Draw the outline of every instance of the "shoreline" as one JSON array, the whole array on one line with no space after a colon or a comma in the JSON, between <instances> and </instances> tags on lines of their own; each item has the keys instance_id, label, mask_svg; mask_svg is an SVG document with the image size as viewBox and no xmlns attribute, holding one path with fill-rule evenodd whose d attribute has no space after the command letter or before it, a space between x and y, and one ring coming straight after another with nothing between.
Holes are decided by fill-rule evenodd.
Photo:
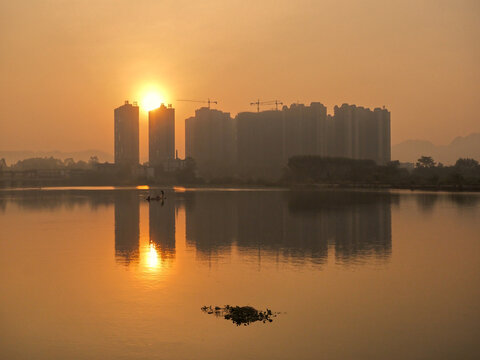
<instances>
[{"instance_id":1,"label":"shoreline","mask_svg":"<svg viewBox=\"0 0 480 360\"><path fill-rule=\"evenodd\" d=\"M308 191L329 190L333 189L342 190L402 190L436 192L462 193L469 192L480 192L480 185L401 185L379 184L272 184L187 184L144 184L140 183L138 184L49 184L40 184L20 186L0 186L0 191L14 191L43 190L47 191L60 190L137 190L164 189L174 189L187 191L192 190L268 190Z\"/></svg>"}]
</instances>

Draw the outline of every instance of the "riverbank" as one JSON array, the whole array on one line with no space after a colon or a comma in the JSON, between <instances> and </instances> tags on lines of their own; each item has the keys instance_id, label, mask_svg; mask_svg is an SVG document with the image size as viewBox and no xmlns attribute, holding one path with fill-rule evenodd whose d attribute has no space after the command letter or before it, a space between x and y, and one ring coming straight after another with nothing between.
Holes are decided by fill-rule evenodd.
<instances>
[{"instance_id":1,"label":"riverbank","mask_svg":"<svg viewBox=\"0 0 480 360\"><path fill-rule=\"evenodd\" d=\"M31 184L21 184L18 186L0 186L0 190L50 190L61 189L84 190L92 190L101 189L105 190L124 189L136 189L140 190L159 189L173 189L177 190L182 189L188 191L188 189L198 189L213 190L217 189L254 190L263 190L267 189L272 190L306 190L310 191L332 189L399 190L424 191L461 192L480 192L480 185L430 185L426 184L422 185L408 185L376 184L360 183L362 184L348 183L290 184L278 182L264 183L234 183L228 184L222 183L182 184L174 183L170 184L148 183L137 182L128 184L122 183L104 184L106 183L90 184L43 183Z\"/></svg>"}]
</instances>

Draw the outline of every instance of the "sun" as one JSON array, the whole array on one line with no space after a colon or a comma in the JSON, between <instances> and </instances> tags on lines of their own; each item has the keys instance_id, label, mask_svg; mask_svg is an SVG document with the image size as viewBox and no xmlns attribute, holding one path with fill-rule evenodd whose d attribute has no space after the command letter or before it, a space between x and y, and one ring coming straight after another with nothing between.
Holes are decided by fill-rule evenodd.
<instances>
[{"instance_id":1,"label":"sun","mask_svg":"<svg viewBox=\"0 0 480 360\"><path fill-rule=\"evenodd\" d=\"M160 107L161 104L164 103L164 100L160 94L155 92L147 92L143 97L141 101L141 107L148 112L156 108Z\"/></svg>"}]
</instances>

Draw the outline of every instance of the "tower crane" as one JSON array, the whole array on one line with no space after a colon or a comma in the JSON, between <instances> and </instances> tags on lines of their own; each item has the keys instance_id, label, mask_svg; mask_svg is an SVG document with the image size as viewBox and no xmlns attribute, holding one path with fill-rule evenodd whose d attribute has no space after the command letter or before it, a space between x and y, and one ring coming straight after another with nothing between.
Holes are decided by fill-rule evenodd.
<instances>
[{"instance_id":1,"label":"tower crane","mask_svg":"<svg viewBox=\"0 0 480 360\"><path fill-rule=\"evenodd\" d=\"M257 111L258 113L260 109L260 105L271 105L275 104L276 109L278 112L278 105L283 105L283 102L282 102L278 100L260 101L260 99L259 99L255 102L251 102L250 105L256 105L257 107Z\"/></svg>"},{"instance_id":2,"label":"tower crane","mask_svg":"<svg viewBox=\"0 0 480 360\"><path fill-rule=\"evenodd\" d=\"M210 98L208 98L208 100L193 100L187 99L177 100L175 101L189 102L206 103L208 104L208 108L210 109L210 105L213 104L217 104L219 103L215 100L210 100Z\"/></svg>"}]
</instances>

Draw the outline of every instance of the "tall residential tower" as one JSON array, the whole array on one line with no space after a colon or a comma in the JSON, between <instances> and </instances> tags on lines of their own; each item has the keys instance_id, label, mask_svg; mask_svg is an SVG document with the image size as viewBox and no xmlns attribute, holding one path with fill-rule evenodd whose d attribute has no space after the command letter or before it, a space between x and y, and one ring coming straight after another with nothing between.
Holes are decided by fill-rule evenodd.
<instances>
[{"instance_id":1,"label":"tall residential tower","mask_svg":"<svg viewBox=\"0 0 480 360\"><path fill-rule=\"evenodd\" d=\"M149 112L149 162L151 167L163 167L165 163L175 158L175 111L169 103L168 108L163 104L158 108L154 109Z\"/></svg>"},{"instance_id":2,"label":"tall residential tower","mask_svg":"<svg viewBox=\"0 0 480 360\"><path fill-rule=\"evenodd\" d=\"M234 169L235 153L235 129L234 120L230 117L230 113L226 113L221 111L204 107L195 111L195 116L185 120L185 145L186 157L191 157L195 160L201 175L208 178L214 177L231 176Z\"/></svg>"},{"instance_id":3,"label":"tall residential tower","mask_svg":"<svg viewBox=\"0 0 480 360\"><path fill-rule=\"evenodd\" d=\"M123 166L134 166L139 164L139 108L135 102L132 104L125 100L125 104L119 107L114 110L114 152L115 164Z\"/></svg>"}]
</instances>

